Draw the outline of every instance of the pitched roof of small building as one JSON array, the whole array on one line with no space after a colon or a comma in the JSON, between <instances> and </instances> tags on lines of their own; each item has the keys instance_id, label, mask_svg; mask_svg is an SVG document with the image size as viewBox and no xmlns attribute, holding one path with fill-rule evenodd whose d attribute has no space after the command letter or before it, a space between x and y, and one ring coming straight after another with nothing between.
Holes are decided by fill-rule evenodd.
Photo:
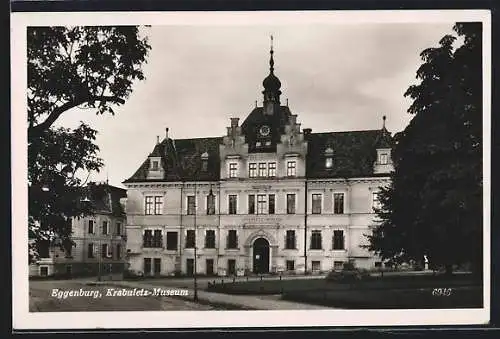
<instances>
[{"instance_id":1,"label":"pitched roof of small building","mask_svg":"<svg viewBox=\"0 0 500 339\"><path fill-rule=\"evenodd\" d=\"M115 216L123 216L125 212L120 202L121 198L127 197L126 190L121 188L110 185L106 183L89 183L86 187L86 191L84 194L85 197L89 199L92 206L91 208L94 213L99 214L109 214Z\"/></svg>"}]
</instances>

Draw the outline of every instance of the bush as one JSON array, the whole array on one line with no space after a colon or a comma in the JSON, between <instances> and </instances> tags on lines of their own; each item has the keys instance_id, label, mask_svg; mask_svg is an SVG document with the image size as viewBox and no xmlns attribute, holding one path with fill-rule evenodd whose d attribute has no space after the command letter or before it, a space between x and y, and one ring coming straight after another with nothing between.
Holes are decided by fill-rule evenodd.
<instances>
[{"instance_id":1,"label":"bush","mask_svg":"<svg viewBox=\"0 0 500 339\"><path fill-rule=\"evenodd\" d=\"M143 272L141 271L130 269L128 269L124 271L123 276L124 279L136 279L143 278L144 276Z\"/></svg>"},{"instance_id":2,"label":"bush","mask_svg":"<svg viewBox=\"0 0 500 339\"><path fill-rule=\"evenodd\" d=\"M333 270L328 273L325 279L328 281L343 282L349 282L365 280L369 278L370 274L368 270L364 269L358 269L351 263L345 263L342 270L339 271Z\"/></svg>"}]
</instances>

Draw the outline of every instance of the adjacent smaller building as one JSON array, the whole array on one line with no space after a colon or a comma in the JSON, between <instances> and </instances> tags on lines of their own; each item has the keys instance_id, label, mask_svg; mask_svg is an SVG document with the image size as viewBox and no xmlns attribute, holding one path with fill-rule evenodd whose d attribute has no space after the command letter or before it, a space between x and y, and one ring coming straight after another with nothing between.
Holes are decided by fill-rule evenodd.
<instances>
[{"instance_id":1,"label":"adjacent smaller building","mask_svg":"<svg viewBox=\"0 0 500 339\"><path fill-rule=\"evenodd\" d=\"M125 255L126 242L125 225L126 216L120 200L126 197L126 190L103 183L89 183L84 189L81 201L90 204L94 215L72 219L72 237L73 245L63 249L56 241L52 243L44 242L39 245L39 260L35 263L30 265L29 276L82 276L113 274L123 272L126 260Z\"/></svg>"}]
</instances>

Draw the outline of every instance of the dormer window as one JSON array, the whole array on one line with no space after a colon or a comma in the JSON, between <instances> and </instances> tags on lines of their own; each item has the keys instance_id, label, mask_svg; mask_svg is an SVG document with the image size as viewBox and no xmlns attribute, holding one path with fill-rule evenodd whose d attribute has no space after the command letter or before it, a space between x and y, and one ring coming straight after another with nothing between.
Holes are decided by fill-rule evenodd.
<instances>
[{"instance_id":1,"label":"dormer window","mask_svg":"<svg viewBox=\"0 0 500 339\"><path fill-rule=\"evenodd\" d=\"M379 164L384 165L386 165L388 162L388 157L387 153L380 153L379 158Z\"/></svg>"},{"instance_id":2,"label":"dormer window","mask_svg":"<svg viewBox=\"0 0 500 339\"><path fill-rule=\"evenodd\" d=\"M329 169L333 167L333 149L330 147L328 147L325 151L325 166L328 170Z\"/></svg>"},{"instance_id":3,"label":"dormer window","mask_svg":"<svg viewBox=\"0 0 500 339\"><path fill-rule=\"evenodd\" d=\"M159 161L155 160L153 160L152 163L152 168L150 168L154 171L157 171L159 168Z\"/></svg>"},{"instance_id":4,"label":"dormer window","mask_svg":"<svg viewBox=\"0 0 500 339\"><path fill-rule=\"evenodd\" d=\"M268 146L272 145L271 144L271 141L266 141L265 145Z\"/></svg>"},{"instance_id":5,"label":"dormer window","mask_svg":"<svg viewBox=\"0 0 500 339\"><path fill-rule=\"evenodd\" d=\"M207 152L205 152L201 155L202 165L202 171L206 172L208 169L208 158L209 156Z\"/></svg>"},{"instance_id":6,"label":"dormer window","mask_svg":"<svg viewBox=\"0 0 500 339\"><path fill-rule=\"evenodd\" d=\"M256 147L261 147L262 143L259 141L256 142Z\"/></svg>"},{"instance_id":7,"label":"dormer window","mask_svg":"<svg viewBox=\"0 0 500 339\"><path fill-rule=\"evenodd\" d=\"M325 167L328 168L328 169L333 167L333 158L331 157L327 157L325 160Z\"/></svg>"}]
</instances>

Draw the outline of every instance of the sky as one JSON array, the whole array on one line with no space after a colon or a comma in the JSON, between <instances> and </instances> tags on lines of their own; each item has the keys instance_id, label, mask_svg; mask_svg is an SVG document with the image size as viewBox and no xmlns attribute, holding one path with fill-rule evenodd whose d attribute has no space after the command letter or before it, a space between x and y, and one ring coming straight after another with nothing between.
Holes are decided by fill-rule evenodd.
<instances>
[{"instance_id":1,"label":"sky","mask_svg":"<svg viewBox=\"0 0 500 339\"><path fill-rule=\"evenodd\" d=\"M262 81L269 73L270 34L274 36L275 73L281 81L282 105L288 99L290 110L298 116L297 121L314 132L378 129L382 127L382 116L387 116L386 127L392 134L403 130L412 117L406 112L412 101L403 95L409 85L416 83L416 71L421 63L420 52L429 47L437 46L440 39L446 34L452 34L453 22L446 23L324 24L295 26L291 25L267 26L155 26L143 28L142 33L147 35L152 48L143 69L146 79L133 83L133 92L124 105L117 107L114 115L97 116L90 110L75 109L67 112L57 121L56 126L75 127L81 120L98 130L96 142L100 148L99 154L105 164L101 172L91 174L89 180L98 181L109 179L110 184L123 188L122 182L131 176L151 152L159 135L162 141L168 126L170 138L185 138L223 136L232 117L240 117L240 124L256 105L262 106Z\"/></svg>"}]
</instances>

